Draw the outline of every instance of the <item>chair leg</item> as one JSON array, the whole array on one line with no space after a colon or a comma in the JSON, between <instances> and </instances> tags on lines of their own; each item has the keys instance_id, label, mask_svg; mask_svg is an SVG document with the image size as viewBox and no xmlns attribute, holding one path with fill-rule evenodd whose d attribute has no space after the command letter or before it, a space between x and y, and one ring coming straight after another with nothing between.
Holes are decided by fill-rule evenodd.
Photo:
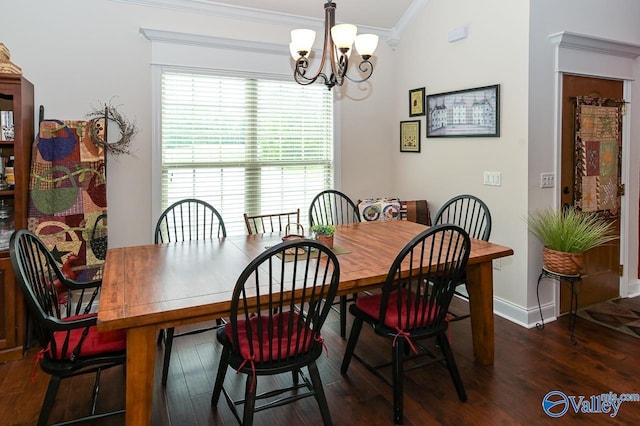
<instances>
[{"instance_id":1,"label":"chair leg","mask_svg":"<svg viewBox=\"0 0 640 426\"><path fill-rule=\"evenodd\" d=\"M357 343L358 338L362 328L363 320L357 317L355 317L351 328L351 332L348 340L346 350L345 348L345 353L341 367L341 374L346 374Z\"/></svg>"},{"instance_id":2,"label":"chair leg","mask_svg":"<svg viewBox=\"0 0 640 426\"><path fill-rule=\"evenodd\" d=\"M158 334L157 343L159 346L164 340L165 334L165 330L163 329L161 329Z\"/></svg>"},{"instance_id":3,"label":"chair leg","mask_svg":"<svg viewBox=\"0 0 640 426\"><path fill-rule=\"evenodd\" d=\"M346 331L347 309L347 296L340 296L340 302L339 300L340 310L340 335L344 340L346 337Z\"/></svg>"},{"instance_id":4,"label":"chair leg","mask_svg":"<svg viewBox=\"0 0 640 426\"><path fill-rule=\"evenodd\" d=\"M46 426L50 414L58 391L61 380L61 378L56 376L51 376L50 379L45 397L40 413L37 425L40 426Z\"/></svg>"},{"instance_id":5,"label":"chair leg","mask_svg":"<svg viewBox=\"0 0 640 426\"><path fill-rule=\"evenodd\" d=\"M222 390L225 377L228 366L230 355L230 349L226 346L224 346L219 363L216 379L214 386L211 402L212 407L216 407Z\"/></svg>"},{"instance_id":6,"label":"chair leg","mask_svg":"<svg viewBox=\"0 0 640 426\"><path fill-rule=\"evenodd\" d=\"M242 426L251 426L253 422L254 413L256 400L257 382L257 377L255 377L251 374L247 374L247 378L245 386L245 396L244 409L242 421Z\"/></svg>"},{"instance_id":7,"label":"chair leg","mask_svg":"<svg viewBox=\"0 0 640 426\"><path fill-rule=\"evenodd\" d=\"M467 400L467 397L464 386L455 361L454 356L449 343L448 339L446 335L442 334L437 336L437 342L441 349L445 358L450 375L453 381L460 400L463 402Z\"/></svg>"},{"instance_id":8,"label":"chair leg","mask_svg":"<svg viewBox=\"0 0 640 426\"><path fill-rule=\"evenodd\" d=\"M96 411L97 402L100 388L100 383L101 371L102 371L99 367L96 372L96 376L92 392L92 407L91 414L94 415Z\"/></svg>"},{"instance_id":9,"label":"chair leg","mask_svg":"<svg viewBox=\"0 0 640 426\"><path fill-rule=\"evenodd\" d=\"M171 355L172 349L173 338L175 330L173 327L166 329L166 333L164 353L163 367L162 374L162 381L161 379L162 386L166 386Z\"/></svg>"},{"instance_id":10,"label":"chair leg","mask_svg":"<svg viewBox=\"0 0 640 426\"><path fill-rule=\"evenodd\" d=\"M318 369L316 363L312 362L308 367L309 374L312 382L315 394L315 398L319 406L321 413L324 425L327 426L332 425L332 422L328 405L325 394L323 390L322 383Z\"/></svg>"},{"instance_id":11,"label":"chair leg","mask_svg":"<svg viewBox=\"0 0 640 426\"><path fill-rule=\"evenodd\" d=\"M405 342L401 338L396 341L394 346L392 346L392 371L394 418L394 425L403 425L403 370L404 350Z\"/></svg>"},{"instance_id":12,"label":"chair leg","mask_svg":"<svg viewBox=\"0 0 640 426\"><path fill-rule=\"evenodd\" d=\"M470 314L454 314L450 313L450 316L448 320L450 324L451 323L470 318ZM454 294L454 297L459 297L468 301L468 296L456 290ZM458 284L456 288L463 287L467 293L468 294L467 286L465 281L464 281L459 284Z\"/></svg>"}]
</instances>

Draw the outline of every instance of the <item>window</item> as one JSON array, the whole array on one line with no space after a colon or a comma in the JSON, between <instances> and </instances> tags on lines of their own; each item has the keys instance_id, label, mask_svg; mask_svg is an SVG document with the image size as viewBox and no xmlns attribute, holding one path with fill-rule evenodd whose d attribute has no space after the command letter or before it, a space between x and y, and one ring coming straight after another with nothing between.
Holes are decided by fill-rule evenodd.
<instances>
[{"instance_id":1,"label":"window","mask_svg":"<svg viewBox=\"0 0 640 426\"><path fill-rule=\"evenodd\" d=\"M333 102L331 92L321 85L300 86L295 82L221 76L170 71L163 71L161 77L162 209L182 198L193 197L207 201L219 209L230 235L246 233L242 213L262 214L301 209L301 220L306 224L308 207L316 193L333 186Z\"/></svg>"}]
</instances>

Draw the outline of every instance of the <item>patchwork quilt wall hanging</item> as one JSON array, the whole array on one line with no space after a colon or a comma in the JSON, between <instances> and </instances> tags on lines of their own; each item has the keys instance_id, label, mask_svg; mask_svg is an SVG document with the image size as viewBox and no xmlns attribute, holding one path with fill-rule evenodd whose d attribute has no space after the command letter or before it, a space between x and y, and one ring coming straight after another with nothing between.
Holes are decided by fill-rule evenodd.
<instances>
[{"instance_id":1,"label":"patchwork quilt wall hanging","mask_svg":"<svg viewBox=\"0 0 640 426\"><path fill-rule=\"evenodd\" d=\"M107 248L107 224L106 220L107 206L105 150L95 144L92 139L90 126L97 126L100 133L104 130L104 120L74 121L42 120L33 148L29 190L28 229L35 233L45 242L60 265L67 264L73 272L72 278L83 281L100 278Z\"/></svg>"},{"instance_id":2,"label":"patchwork quilt wall hanging","mask_svg":"<svg viewBox=\"0 0 640 426\"><path fill-rule=\"evenodd\" d=\"M595 212L605 217L618 217L620 208L621 174L622 142L622 111L624 104L624 100L581 96L576 98L575 146L574 205L577 209L587 212Z\"/></svg>"}]
</instances>

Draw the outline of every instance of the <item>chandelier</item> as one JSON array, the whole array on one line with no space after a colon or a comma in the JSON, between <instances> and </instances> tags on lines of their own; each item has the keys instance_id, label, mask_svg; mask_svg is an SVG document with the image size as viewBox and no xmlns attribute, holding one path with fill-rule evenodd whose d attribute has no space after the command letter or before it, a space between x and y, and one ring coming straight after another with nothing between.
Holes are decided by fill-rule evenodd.
<instances>
[{"instance_id":1,"label":"chandelier","mask_svg":"<svg viewBox=\"0 0 640 426\"><path fill-rule=\"evenodd\" d=\"M357 35L357 26L349 24L335 25L335 14L336 4L330 0L324 5L325 13L324 44L321 61L318 70L313 76L307 75L309 64L309 55L316 36L315 31L307 29L297 29L291 31L290 53L295 61L294 80L301 85L309 85L321 78L329 90L335 85L342 86L346 78L353 82L364 82L373 74L373 64L369 61L377 46L379 36L372 34ZM353 43L362 60L358 67L362 78L356 79L347 75L348 67ZM330 62L330 69L324 72L326 60Z\"/></svg>"}]
</instances>

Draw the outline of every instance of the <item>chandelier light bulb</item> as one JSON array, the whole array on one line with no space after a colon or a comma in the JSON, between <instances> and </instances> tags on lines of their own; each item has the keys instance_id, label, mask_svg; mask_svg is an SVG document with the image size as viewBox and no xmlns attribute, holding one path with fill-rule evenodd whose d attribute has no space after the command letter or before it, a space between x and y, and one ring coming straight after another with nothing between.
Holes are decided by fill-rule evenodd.
<instances>
[{"instance_id":1,"label":"chandelier light bulb","mask_svg":"<svg viewBox=\"0 0 640 426\"><path fill-rule=\"evenodd\" d=\"M300 54L293 59L297 59L301 56L308 56L314 43L316 34L315 31L306 29L297 29L291 31L291 43L290 50L294 50L296 52Z\"/></svg>"},{"instance_id":2,"label":"chandelier light bulb","mask_svg":"<svg viewBox=\"0 0 640 426\"><path fill-rule=\"evenodd\" d=\"M331 28L331 35L334 43L337 48L342 51L345 51L351 48L356 37L357 31L357 26L350 24L339 24L341 25L336 25Z\"/></svg>"},{"instance_id":3,"label":"chandelier light bulb","mask_svg":"<svg viewBox=\"0 0 640 426\"><path fill-rule=\"evenodd\" d=\"M360 34L355 39L355 45L356 49L361 56L365 59L370 58L374 53L378 43L378 36L374 34Z\"/></svg>"}]
</instances>

